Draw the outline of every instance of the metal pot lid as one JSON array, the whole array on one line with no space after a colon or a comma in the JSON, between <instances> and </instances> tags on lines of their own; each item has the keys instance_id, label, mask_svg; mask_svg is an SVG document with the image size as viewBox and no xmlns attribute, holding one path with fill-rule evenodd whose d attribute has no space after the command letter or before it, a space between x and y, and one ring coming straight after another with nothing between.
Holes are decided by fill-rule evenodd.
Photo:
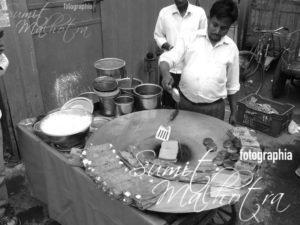
<instances>
[{"instance_id":1,"label":"metal pot lid","mask_svg":"<svg viewBox=\"0 0 300 225\"><path fill-rule=\"evenodd\" d=\"M82 97L90 99L94 104L98 102L99 102L99 98L95 92L89 91L91 92L85 92L81 93L78 97Z\"/></svg>"},{"instance_id":2,"label":"metal pot lid","mask_svg":"<svg viewBox=\"0 0 300 225\"><path fill-rule=\"evenodd\" d=\"M92 114L94 110L94 106L93 102L89 98L81 97L76 97L66 102L61 108L61 110L72 109L81 109L86 111Z\"/></svg>"}]
</instances>

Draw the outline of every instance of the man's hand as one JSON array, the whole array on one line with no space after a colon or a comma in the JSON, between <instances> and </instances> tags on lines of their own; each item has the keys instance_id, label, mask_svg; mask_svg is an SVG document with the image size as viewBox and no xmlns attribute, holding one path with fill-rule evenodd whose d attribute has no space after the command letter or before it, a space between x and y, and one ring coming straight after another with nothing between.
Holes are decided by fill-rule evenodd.
<instances>
[{"instance_id":1,"label":"man's hand","mask_svg":"<svg viewBox=\"0 0 300 225\"><path fill-rule=\"evenodd\" d=\"M174 82L173 78L170 73L169 71L170 69L169 64L166 62L163 61L159 63L160 73L162 77L162 81L161 83L163 88L170 93L171 93Z\"/></svg>"},{"instance_id":2,"label":"man's hand","mask_svg":"<svg viewBox=\"0 0 300 225\"><path fill-rule=\"evenodd\" d=\"M162 46L161 48L168 51L172 49L174 47L172 46L167 42L165 42Z\"/></svg>"},{"instance_id":3,"label":"man's hand","mask_svg":"<svg viewBox=\"0 0 300 225\"><path fill-rule=\"evenodd\" d=\"M164 89L170 93L171 93L174 82L174 79L173 78L170 74L168 75L163 76L162 85Z\"/></svg>"}]
</instances>

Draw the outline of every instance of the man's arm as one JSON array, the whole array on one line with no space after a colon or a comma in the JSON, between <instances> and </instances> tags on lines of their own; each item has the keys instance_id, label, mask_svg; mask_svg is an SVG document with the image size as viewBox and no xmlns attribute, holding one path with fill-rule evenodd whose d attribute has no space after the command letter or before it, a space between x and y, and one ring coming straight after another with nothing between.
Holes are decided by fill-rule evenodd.
<instances>
[{"instance_id":1,"label":"man's arm","mask_svg":"<svg viewBox=\"0 0 300 225\"><path fill-rule=\"evenodd\" d=\"M162 76L163 80L162 81L162 85L165 90L169 92L173 89L172 88L174 81L169 71L172 67L179 63L184 55L185 51L185 41L183 37L180 37L177 42L174 48L173 48L169 51L164 53L160 56L159 63L160 72Z\"/></svg>"},{"instance_id":2,"label":"man's arm","mask_svg":"<svg viewBox=\"0 0 300 225\"><path fill-rule=\"evenodd\" d=\"M168 43L164 32L163 23L163 10L161 10L158 17L155 28L154 33L154 38L159 48L167 48L169 44Z\"/></svg>"},{"instance_id":3,"label":"man's arm","mask_svg":"<svg viewBox=\"0 0 300 225\"><path fill-rule=\"evenodd\" d=\"M161 76L162 74L162 85L164 89L170 93L171 93L172 88L174 83L173 77L171 75L169 71L170 69L170 67L168 63L164 61L161 61L159 65Z\"/></svg>"},{"instance_id":4,"label":"man's arm","mask_svg":"<svg viewBox=\"0 0 300 225\"><path fill-rule=\"evenodd\" d=\"M234 52L232 62L228 65L227 72L227 82L226 86L228 95L228 99L231 112L229 120L230 124L235 125L236 123L236 117L237 107L236 107L238 92L240 88L239 77L239 52L237 48L236 48Z\"/></svg>"},{"instance_id":5,"label":"man's arm","mask_svg":"<svg viewBox=\"0 0 300 225\"><path fill-rule=\"evenodd\" d=\"M161 48L163 44L167 42L167 41L166 37L164 33L163 20L163 11L162 9L159 13L156 23L154 31L154 39L156 42L157 46Z\"/></svg>"}]
</instances>

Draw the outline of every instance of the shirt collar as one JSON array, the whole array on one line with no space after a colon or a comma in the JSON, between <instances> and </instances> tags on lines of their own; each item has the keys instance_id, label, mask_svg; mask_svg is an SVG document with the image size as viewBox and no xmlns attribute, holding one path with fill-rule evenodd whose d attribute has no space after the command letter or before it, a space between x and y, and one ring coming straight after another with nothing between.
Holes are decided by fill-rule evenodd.
<instances>
[{"instance_id":1,"label":"shirt collar","mask_svg":"<svg viewBox=\"0 0 300 225\"><path fill-rule=\"evenodd\" d=\"M217 43L216 43L215 47L225 44L226 45L230 44L229 43L229 38L226 34L225 36L221 38L221 40ZM207 33L207 29L202 29L197 31L197 36L201 36L206 38L209 42L210 41Z\"/></svg>"},{"instance_id":2,"label":"shirt collar","mask_svg":"<svg viewBox=\"0 0 300 225\"><path fill-rule=\"evenodd\" d=\"M180 14L180 13L176 5L174 3L172 9L172 14L176 14L176 13ZM190 3L188 1L188 6L186 11L186 15L187 15L192 13L192 8Z\"/></svg>"}]
</instances>

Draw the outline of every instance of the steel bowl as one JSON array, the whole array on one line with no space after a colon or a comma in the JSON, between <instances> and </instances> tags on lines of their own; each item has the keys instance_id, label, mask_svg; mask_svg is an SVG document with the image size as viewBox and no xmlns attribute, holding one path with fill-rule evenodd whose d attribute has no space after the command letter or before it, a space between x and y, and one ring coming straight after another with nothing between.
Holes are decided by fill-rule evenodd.
<instances>
[{"instance_id":1,"label":"steel bowl","mask_svg":"<svg viewBox=\"0 0 300 225\"><path fill-rule=\"evenodd\" d=\"M161 102L162 92L163 90L161 86L155 84L149 83L145 83L139 85L134 88L134 94L136 102L136 106L137 110L146 110L160 108L161 106Z\"/></svg>"},{"instance_id":2,"label":"steel bowl","mask_svg":"<svg viewBox=\"0 0 300 225\"><path fill-rule=\"evenodd\" d=\"M127 77L128 78L118 79L117 78L118 87L120 88L121 92L121 94L124 94L133 95L133 91L135 87L143 83L140 79L134 78L132 80L132 86L131 83L131 78Z\"/></svg>"},{"instance_id":3,"label":"steel bowl","mask_svg":"<svg viewBox=\"0 0 300 225\"><path fill-rule=\"evenodd\" d=\"M115 114L115 104L114 99L119 95L120 91L120 90L118 87L117 89L111 92L100 92L94 89L95 94L99 97L100 102L100 108L101 114L103 114L105 116L114 116Z\"/></svg>"},{"instance_id":4,"label":"steel bowl","mask_svg":"<svg viewBox=\"0 0 300 225\"><path fill-rule=\"evenodd\" d=\"M62 110L51 113L46 116L41 120L34 125L34 129L35 133L45 141L48 143L51 143L56 145L62 148L71 148L85 143L85 138L87 135L89 131L90 126L92 122L92 115L88 112L84 110L80 109L68 109L66 110ZM59 114L62 114L67 116L70 115L85 116L89 117L87 118L89 122L85 124L77 130L71 131L68 133L63 135L61 134L52 134L48 132L43 129L43 126L49 118L57 116L59 116ZM59 128L65 126L65 124L61 122L58 126L58 131L60 129ZM54 119L56 118L51 118Z\"/></svg>"},{"instance_id":5,"label":"steel bowl","mask_svg":"<svg viewBox=\"0 0 300 225\"><path fill-rule=\"evenodd\" d=\"M118 85L117 81L113 78L109 76L100 76L102 77L97 77L93 82L93 88L98 91L101 92L109 92L113 91L117 89Z\"/></svg>"}]
</instances>

